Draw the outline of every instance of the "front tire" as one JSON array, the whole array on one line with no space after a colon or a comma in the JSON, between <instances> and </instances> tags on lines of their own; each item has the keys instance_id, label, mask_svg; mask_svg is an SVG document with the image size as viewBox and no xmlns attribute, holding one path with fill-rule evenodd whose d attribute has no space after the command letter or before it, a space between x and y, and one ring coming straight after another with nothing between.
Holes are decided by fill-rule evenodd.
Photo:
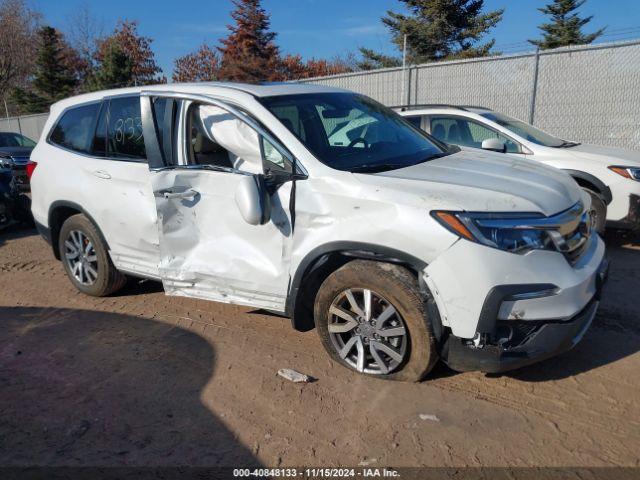
<instances>
[{"instance_id":1,"label":"front tire","mask_svg":"<svg viewBox=\"0 0 640 480\"><path fill-rule=\"evenodd\" d=\"M109 256L106 243L92 222L85 215L78 214L68 218L64 223L60 231L58 244L60 257L68 277L77 289L86 294L99 297L106 296L122 288L126 281L126 277L115 268Z\"/></svg>"},{"instance_id":2,"label":"front tire","mask_svg":"<svg viewBox=\"0 0 640 480\"><path fill-rule=\"evenodd\" d=\"M314 308L316 329L326 350L335 361L352 370L386 379L409 381L419 381L432 369L437 360L436 346L424 299L421 294L416 278L406 269L396 265L355 259L332 273L322 284L317 295Z\"/></svg>"}]
</instances>

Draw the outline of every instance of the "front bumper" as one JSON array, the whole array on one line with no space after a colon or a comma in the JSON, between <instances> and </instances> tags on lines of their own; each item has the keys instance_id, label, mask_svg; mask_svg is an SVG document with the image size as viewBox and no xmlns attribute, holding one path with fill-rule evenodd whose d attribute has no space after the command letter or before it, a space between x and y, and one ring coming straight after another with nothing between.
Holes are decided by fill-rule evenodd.
<instances>
[{"instance_id":1,"label":"front bumper","mask_svg":"<svg viewBox=\"0 0 640 480\"><path fill-rule=\"evenodd\" d=\"M450 368L457 371L467 371L478 370L489 373L496 373L515 369L550 358L573 348L581 339L595 317L599 305L602 289L608 278L609 263L605 258L596 273L596 292L592 299L578 314L567 320L533 321L511 320L501 321L494 317L492 332L480 337L478 343L451 335L446 339L440 355ZM483 340L489 340L486 344Z\"/></svg>"},{"instance_id":2,"label":"front bumper","mask_svg":"<svg viewBox=\"0 0 640 480\"><path fill-rule=\"evenodd\" d=\"M631 229L635 230L640 228L640 195L631 194L629 197L629 210L627 215L620 220L612 221L607 221L606 228L623 229L627 230Z\"/></svg>"}]
</instances>

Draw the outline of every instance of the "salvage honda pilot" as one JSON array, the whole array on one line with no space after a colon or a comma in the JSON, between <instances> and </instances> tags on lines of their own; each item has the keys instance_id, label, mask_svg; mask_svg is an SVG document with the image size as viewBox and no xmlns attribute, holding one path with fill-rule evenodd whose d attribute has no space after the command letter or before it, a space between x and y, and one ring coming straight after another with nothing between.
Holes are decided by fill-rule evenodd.
<instances>
[{"instance_id":1,"label":"salvage honda pilot","mask_svg":"<svg viewBox=\"0 0 640 480\"><path fill-rule=\"evenodd\" d=\"M496 372L520 367L565 351L578 342L595 316L607 270L604 243L592 230L590 199L566 173L538 163L484 151L464 151L437 141L385 107L364 96L338 89L309 85L258 85L206 83L194 85L167 85L91 93L55 103L42 136L31 157L37 164L32 176L33 214L40 230L77 289L89 295L106 296L123 287L127 275L161 280L167 294L252 306L288 315L297 330L316 329L329 355L344 366L363 373L396 379L419 380L441 359L454 369Z\"/></svg>"}]
</instances>

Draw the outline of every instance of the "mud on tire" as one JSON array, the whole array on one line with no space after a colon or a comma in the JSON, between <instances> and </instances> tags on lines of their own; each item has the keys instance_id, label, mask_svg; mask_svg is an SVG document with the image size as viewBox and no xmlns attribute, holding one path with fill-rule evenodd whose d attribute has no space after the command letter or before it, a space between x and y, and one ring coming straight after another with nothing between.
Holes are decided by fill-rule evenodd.
<instances>
[{"instance_id":1,"label":"mud on tire","mask_svg":"<svg viewBox=\"0 0 640 480\"><path fill-rule=\"evenodd\" d=\"M86 294L99 297L106 296L122 288L126 282L126 277L115 268L108 253L107 245L93 223L83 214L77 214L68 218L61 227L58 245L60 256L67 275L76 288ZM72 267L68 259L69 249L68 242L72 232L80 232L86 239L85 246L90 242L93 248L91 258L95 256L94 269L96 272L95 279L92 283L87 282L83 283L76 278L72 272Z\"/></svg>"},{"instance_id":2,"label":"mud on tire","mask_svg":"<svg viewBox=\"0 0 640 480\"><path fill-rule=\"evenodd\" d=\"M407 381L419 381L432 369L437 360L436 344L423 297L420 292L417 280L408 270L398 265L362 260L353 260L328 276L319 289L314 306L314 316L316 328L323 345L333 360L352 370L358 370L363 363L357 363L358 349L345 358L338 353L349 347L349 341L366 345L367 364L372 366L368 372L380 378ZM389 347L403 353L401 362L385 354L382 363L389 363L394 367L388 371L376 371L378 363L374 354L380 358L380 352L390 352ZM357 312L364 313L366 290L370 291L370 316L376 326L369 326ZM394 332L400 332L401 323L404 327L407 337L401 342L398 337L387 338L386 328L395 328ZM384 313L390 304L399 316L389 319ZM344 297L346 291L351 291L351 299L340 302ZM336 306L341 317L336 325ZM359 305L351 309L353 299ZM336 330L349 329L345 332L336 334ZM386 318L381 322L375 322L376 318ZM351 339L356 336L360 337L360 341ZM376 308L376 296L380 299ZM358 328L362 335L356 333Z\"/></svg>"}]
</instances>

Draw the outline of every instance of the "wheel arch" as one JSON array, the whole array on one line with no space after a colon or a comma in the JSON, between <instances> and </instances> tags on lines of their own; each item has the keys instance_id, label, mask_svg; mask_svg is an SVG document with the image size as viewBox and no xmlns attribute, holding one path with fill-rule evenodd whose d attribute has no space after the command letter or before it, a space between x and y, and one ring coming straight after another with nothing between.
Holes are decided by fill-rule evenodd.
<instances>
[{"instance_id":1,"label":"wheel arch","mask_svg":"<svg viewBox=\"0 0 640 480\"><path fill-rule=\"evenodd\" d=\"M51 244L55 258L60 261L59 244L59 236L61 228L65 221L72 216L78 214L84 214L94 226L108 250L110 249L107 241L99 226L92 216L88 213L79 205L73 202L67 201L55 201L50 205L48 216L48 223L51 234Z\"/></svg>"},{"instance_id":2,"label":"wheel arch","mask_svg":"<svg viewBox=\"0 0 640 480\"><path fill-rule=\"evenodd\" d=\"M605 202L606 206L610 204L612 200L612 194L610 188L603 182L595 176L585 172L576 170L567 169L563 170L575 179L576 183L581 187L589 189L600 195Z\"/></svg>"},{"instance_id":3,"label":"wheel arch","mask_svg":"<svg viewBox=\"0 0 640 480\"><path fill-rule=\"evenodd\" d=\"M313 315L313 306L318 289L327 276L350 261L357 259L361 259L396 264L404 266L419 278L419 273L428 266L425 262L411 255L389 247L360 242L342 242L338 241L325 244L315 248L306 255L300 263L291 279L287 304L287 314L291 319L293 328L299 331L309 331L315 327Z\"/></svg>"}]
</instances>

